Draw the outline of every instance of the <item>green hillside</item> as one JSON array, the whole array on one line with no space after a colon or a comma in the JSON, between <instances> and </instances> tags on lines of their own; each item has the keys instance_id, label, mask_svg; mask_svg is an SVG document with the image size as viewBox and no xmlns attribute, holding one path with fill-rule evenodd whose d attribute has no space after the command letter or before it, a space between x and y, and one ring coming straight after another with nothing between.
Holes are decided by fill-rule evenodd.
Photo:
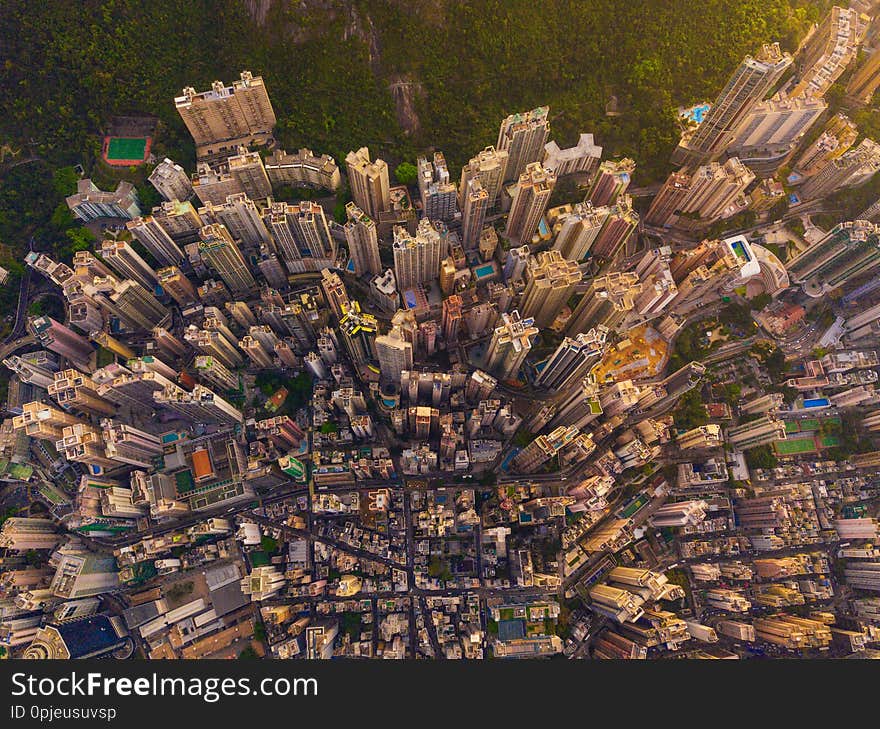
<instances>
[{"instance_id":1,"label":"green hillside","mask_svg":"<svg viewBox=\"0 0 880 729\"><path fill-rule=\"evenodd\" d=\"M89 163L98 153L98 134L113 113L140 111L155 113L165 122L157 149L191 165L193 149L173 108L173 99L187 83L204 90L216 77L229 83L244 67L264 76L279 119L278 135L287 148L305 145L340 158L351 148L366 144L394 163L430 145L445 151L453 169L496 138L499 121L505 114L549 103L555 138L564 146L575 142L578 131L592 131L609 154L630 154L640 163L637 185L661 176L676 136L672 108L714 96L741 57L768 40L779 40L789 51L828 3L787 0L604 0L537 2L533 0L193 0L84 0L80 2L8 0L4 4L5 59L0 72L6 112L0 116L0 141L23 155L36 154L54 163ZM606 117L606 103L615 95L622 115Z\"/></svg>"}]
</instances>

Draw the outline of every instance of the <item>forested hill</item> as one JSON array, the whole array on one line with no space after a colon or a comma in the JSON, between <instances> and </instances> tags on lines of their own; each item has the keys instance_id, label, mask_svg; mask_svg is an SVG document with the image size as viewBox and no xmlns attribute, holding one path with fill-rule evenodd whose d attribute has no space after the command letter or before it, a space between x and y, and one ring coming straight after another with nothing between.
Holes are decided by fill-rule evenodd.
<instances>
[{"instance_id":1,"label":"forested hill","mask_svg":"<svg viewBox=\"0 0 880 729\"><path fill-rule=\"evenodd\" d=\"M97 135L113 113L136 111L156 113L165 123L163 150L191 165L192 149L172 104L183 85L204 89L215 79L231 82L242 68L264 76L279 120L278 137L287 148L306 146L341 158L350 149L364 144L394 162L429 146L444 150L453 169L496 138L499 120L509 113L549 103L555 139L567 147L580 131L592 131L610 155L628 154L639 162L640 182L661 176L677 136L672 111L677 105L713 97L744 54L756 51L762 42L777 40L789 51L830 3L804 0L580 0L238 0L5 0L3 14L4 55L0 76L5 104L0 119L0 145L57 163L89 162L99 144ZM606 104L615 96L621 115L606 116Z\"/></svg>"}]
</instances>

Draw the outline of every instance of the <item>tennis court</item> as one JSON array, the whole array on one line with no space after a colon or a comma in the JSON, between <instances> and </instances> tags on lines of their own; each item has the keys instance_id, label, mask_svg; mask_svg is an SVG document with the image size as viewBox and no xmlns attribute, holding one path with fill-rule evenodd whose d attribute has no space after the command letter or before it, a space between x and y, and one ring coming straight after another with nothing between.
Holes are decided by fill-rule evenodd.
<instances>
[{"instance_id":1,"label":"tennis court","mask_svg":"<svg viewBox=\"0 0 880 729\"><path fill-rule=\"evenodd\" d=\"M142 164L147 158L149 154L151 137L105 137L102 155L107 163L114 166L129 166Z\"/></svg>"}]
</instances>

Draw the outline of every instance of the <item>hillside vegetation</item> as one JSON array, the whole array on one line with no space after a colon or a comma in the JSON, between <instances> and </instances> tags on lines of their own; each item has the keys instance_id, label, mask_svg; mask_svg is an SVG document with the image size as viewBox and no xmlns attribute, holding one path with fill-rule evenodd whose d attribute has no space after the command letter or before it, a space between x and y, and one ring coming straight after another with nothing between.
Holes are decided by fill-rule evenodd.
<instances>
[{"instance_id":1,"label":"hillside vegetation","mask_svg":"<svg viewBox=\"0 0 880 729\"><path fill-rule=\"evenodd\" d=\"M156 113L165 123L164 148L189 165L192 149L172 103L184 84L204 90L215 77L229 83L245 67L264 76L279 118L278 135L287 147L304 145L339 156L364 143L395 162L431 144L445 151L453 167L496 139L499 120L508 113L549 103L555 137L563 146L575 142L578 131L592 131L611 154L630 154L640 163L639 183L660 176L677 135L671 110L677 105L713 97L742 56L769 40L780 40L789 51L826 4L799 0L608 0L537 2L533 0L202 0L84 0L80 2L8 0L4 4L5 59L0 74L7 112L0 116L0 143L59 162L89 162L99 147L97 134L113 113L133 111ZM621 116L604 115L610 96L617 96Z\"/></svg>"}]
</instances>

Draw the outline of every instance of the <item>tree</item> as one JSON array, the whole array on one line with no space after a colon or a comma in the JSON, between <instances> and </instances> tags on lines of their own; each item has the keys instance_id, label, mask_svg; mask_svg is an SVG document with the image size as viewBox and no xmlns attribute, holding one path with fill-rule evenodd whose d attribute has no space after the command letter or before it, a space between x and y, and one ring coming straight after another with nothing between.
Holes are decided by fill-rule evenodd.
<instances>
[{"instance_id":1,"label":"tree","mask_svg":"<svg viewBox=\"0 0 880 729\"><path fill-rule=\"evenodd\" d=\"M416 166L411 163L404 161L399 164L395 169L394 174L399 184L406 185L413 185L417 182L418 171Z\"/></svg>"},{"instance_id":2,"label":"tree","mask_svg":"<svg viewBox=\"0 0 880 729\"><path fill-rule=\"evenodd\" d=\"M750 469L771 469L776 467L778 460L769 443L749 449L745 451L745 457L747 465Z\"/></svg>"},{"instance_id":3,"label":"tree","mask_svg":"<svg viewBox=\"0 0 880 729\"><path fill-rule=\"evenodd\" d=\"M759 311L762 310L772 302L772 297L764 291L756 296L749 300L750 309Z\"/></svg>"}]
</instances>

